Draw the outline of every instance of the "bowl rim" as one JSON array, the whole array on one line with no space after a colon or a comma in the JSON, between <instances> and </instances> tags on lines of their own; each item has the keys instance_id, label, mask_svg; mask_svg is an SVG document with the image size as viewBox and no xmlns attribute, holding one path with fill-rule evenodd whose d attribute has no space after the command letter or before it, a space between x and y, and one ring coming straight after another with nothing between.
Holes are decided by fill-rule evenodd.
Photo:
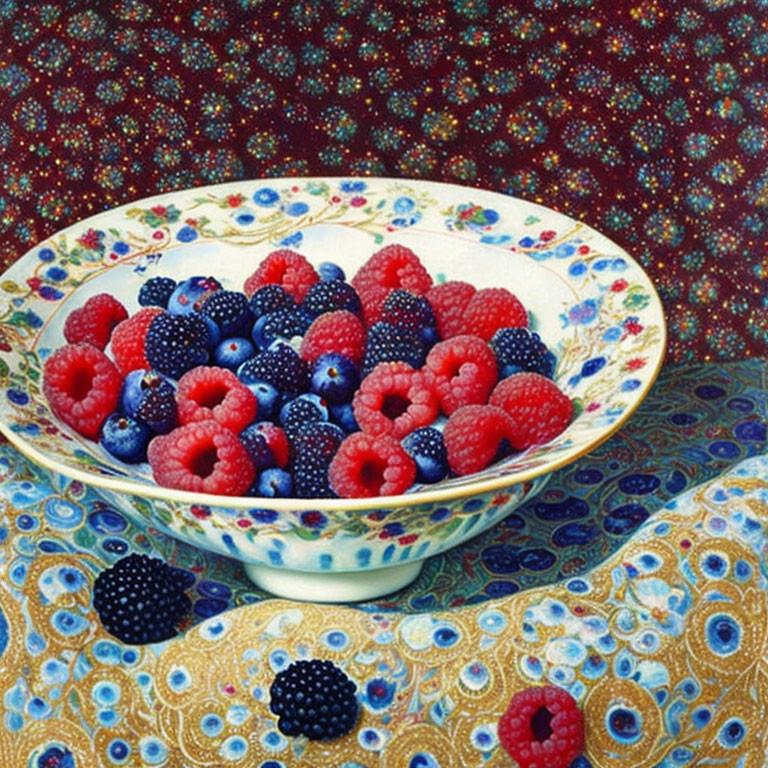
<instances>
[{"instance_id":1,"label":"bowl rim","mask_svg":"<svg viewBox=\"0 0 768 768\"><path fill-rule=\"evenodd\" d=\"M171 503L240 510L259 508L283 512L353 512L372 511L384 508L403 508L450 501L506 489L519 484L535 480L583 457L614 435L635 413L656 381L666 357L668 333L662 302L654 284L643 267L622 247L587 223L578 221L567 214L539 203L493 190L431 180L389 176L311 176L294 177L259 177L186 188L133 199L120 205L92 214L48 235L19 257L0 277L4 276L45 242L83 228L106 215L117 214L138 204L150 205L171 196L214 190L242 189L243 185L261 183L278 185L282 183L342 182L355 179L387 183L465 190L507 200L550 215L555 214L594 232L614 247L645 279L647 288L659 310L659 337L657 347L660 352L646 380L637 390L634 400L616 420L577 448L564 450L560 457L530 468L482 479L472 480L473 475L464 476L466 481L443 487L420 486L417 491L398 495L352 498L316 499L231 496L184 491L113 476L87 472L52 458L24 440L22 436L0 419L0 433L28 459L47 470L94 488ZM526 451L515 455L524 458Z\"/></svg>"}]
</instances>

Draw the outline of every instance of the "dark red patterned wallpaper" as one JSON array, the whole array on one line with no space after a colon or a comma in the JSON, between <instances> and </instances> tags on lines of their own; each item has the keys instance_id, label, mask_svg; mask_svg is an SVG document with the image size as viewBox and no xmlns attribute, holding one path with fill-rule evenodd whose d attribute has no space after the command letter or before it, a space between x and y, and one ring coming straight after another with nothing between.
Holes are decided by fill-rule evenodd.
<instances>
[{"instance_id":1,"label":"dark red patterned wallpaper","mask_svg":"<svg viewBox=\"0 0 768 768\"><path fill-rule=\"evenodd\" d=\"M670 360L729 359L768 354L768 0L519 0L511 4L481 0L353 0L162 2L0 1L0 260L5 266L53 231L101 210L156 192L234 179L286 175L377 175L427 178L487 188L534 200L589 222L628 249L651 273L664 301L670 325Z\"/></svg>"}]
</instances>

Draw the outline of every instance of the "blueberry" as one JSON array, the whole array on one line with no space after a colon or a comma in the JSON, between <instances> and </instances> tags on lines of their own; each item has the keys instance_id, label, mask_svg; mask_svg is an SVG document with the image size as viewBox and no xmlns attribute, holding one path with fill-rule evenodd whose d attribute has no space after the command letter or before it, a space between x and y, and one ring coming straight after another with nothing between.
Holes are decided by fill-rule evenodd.
<instances>
[{"instance_id":1,"label":"blueberry","mask_svg":"<svg viewBox=\"0 0 768 768\"><path fill-rule=\"evenodd\" d=\"M422 427L413 431L402 440L402 445L405 450L415 461L417 470L416 481L423 483L433 483L443 479L447 476L449 470L446 450L442 434L439 430L432 427Z\"/></svg>"},{"instance_id":2,"label":"blueberry","mask_svg":"<svg viewBox=\"0 0 768 768\"><path fill-rule=\"evenodd\" d=\"M358 432L360 428L355 418L353 409L350 402L338 404L329 404L330 418L337 424L347 433Z\"/></svg>"},{"instance_id":3,"label":"blueberry","mask_svg":"<svg viewBox=\"0 0 768 768\"><path fill-rule=\"evenodd\" d=\"M145 369L137 369L128 373L123 382L119 404L122 411L129 415L134 416L144 396L145 388L142 384L142 380L150 372Z\"/></svg>"},{"instance_id":4,"label":"blueberry","mask_svg":"<svg viewBox=\"0 0 768 768\"><path fill-rule=\"evenodd\" d=\"M276 467L277 462L274 453L270 447L265 433L261 430L259 422L248 426L239 434L239 439L245 448L257 472L261 472L267 469Z\"/></svg>"},{"instance_id":5,"label":"blueberry","mask_svg":"<svg viewBox=\"0 0 768 768\"><path fill-rule=\"evenodd\" d=\"M178 284L168 300L168 311L174 314L187 314L199 311L205 299L213 292L222 288L218 280L212 277L195 276L187 279Z\"/></svg>"},{"instance_id":6,"label":"blueberry","mask_svg":"<svg viewBox=\"0 0 768 768\"><path fill-rule=\"evenodd\" d=\"M102 428L101 445L112 456L126 463L138 463L146 460L146 452L147 446L153 434L149 427L132 417L124 414L115 413L108 417Z\"/></svg>"},{"instance_id":7,"label":"blueberry","mask_svg":"<svg viewBox=\"0 0 768 768\"><path fill-rule=\"evenodd\" d=\"M256 348L250 340L240 337L232 337L221 341L215 349L213 357L216 365L235 370L245 361L255 354Z\"/></svg>"},{"instance_id":8,"label":"blueberry","mask_svg":"<svg viewBox=\"0 0 768 768\"><path fill-rule=\"evenodd\" d=\"M267 420L272 419L276 412L281 399L280 394L275 387L268 383L260 380L244 382L257 398L258 404L257 415L260 420Z\"/></svg>"},{"instance_id":9,"label":"blueberry","mask_svg":"<svg viewBox=\"0 0 768 768\"><path fill-rule=\"evenodd\" d=\"M360 383L360 377L358 367L347 357L337 353L326 353L318 357L311 376L310 387L312 392L318 395L332 405L351 401L354 394Z\"/></svg>"},{"instance_id":10,"label":"blueberry","mask_svg":"<svg viewBox=\"0 0 768 768\"><path fill-rule=\"evenodd\" d=\"M282 498L291 497L293 490L293 479L290 473L282 469L276 468L265 469L260 475L256 487L259 495L273 498L275 497Z\"/></svg>"},{"instance_id":11,"label":"blueberry","mask_svg":"<svg viewBox=\"0 0 768 768\"><path fill-rule=\"evenodd\" d=\"M318 266L317 271L322 281L338 280L343 281L345 280L345 274L341 267L332 262L324 261Z\"/></svg>"}]
</instances>

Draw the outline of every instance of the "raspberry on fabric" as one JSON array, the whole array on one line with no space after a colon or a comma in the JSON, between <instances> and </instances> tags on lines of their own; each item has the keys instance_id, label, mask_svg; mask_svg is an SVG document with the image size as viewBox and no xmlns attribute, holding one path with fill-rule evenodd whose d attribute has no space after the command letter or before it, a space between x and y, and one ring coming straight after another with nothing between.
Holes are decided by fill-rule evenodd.
<instances>
[{"instance_id":1,"label":"raspberry on fabric","mask_svg":"<svg viewBox=\"0 0 768 768\"><path fill-rule=\"evenodd\" d=\"M238 432L252 422L257 414L257 399L251 390L237 378L231 370L212 366L199 366L185 373L179 380L175 396L179 421L181 425L212 419L228 429Z\"/></svg>"},{"instance_id":2,"label":"raspberry on fabric","mask_svg":"<svg viewBox=\"0 0 768 768\"><path fill-rule=\"evenodd\" d=\"M43 372L43 392L54 414L79 434L93 440L97 440L102 426L109 415L115 411L120 395L123 379L114 363L99 349L88 343L80 343L61 346L45 362Z\"/></svg>"},{"instance_id":3,"label":"raspberry on fabric","mask_svg":"<svg viewBox=\"0 0 768 768\"><path fill-rule=\"evenodd\" d=\"M484 288L473 294L462 314L461 333L476 335L488 342L499 328L528 326L528 314L524 306L511 292L504 288Z\"/></svg>"},{"instance_id":4,"label":"raspberry on fabric","mask_svg":"<svg viewBox=\"0 0 768 768\"><path fill-rule=\"evenodd\" d=\"M439 414L438 401L433 389L433 383L429 374L415 369L403 362L385 362L378 365L363 380L353 399L353 411L356 420L362 430L372 435L392 435L397 439L401 439L418 428L430 425Z\"/></svg>"},{"instance_id":5,"label":"raspberry on fabric","mask_svg":"<svg viewBox=\"0 0 768 768\"><path fill-rule=\"evenodd\" d=\"M145 350L148 367L177 380L182 374L198 365L206 364L209 358L210 333L205 321L198 313L174 314L164 311L151 320L145 340Z\"/></svg>"},{"instance_id":6,"label":"raspberry on fabric","mask_svg":"<svg viewBox=\"0 0 768 768\"><path fill-rule=\"evenodd\" d=\"M138 294L138 302L141 307L158 307L166 310L170 298L177 286L176 281L169 277L159 276L155 276L147 280L141 287Z\"/></svg>"},{"instance_id":7,"label":"raspberry on fabric","mask_svg":"<svg viewBox=\"0 0 768 768\"><path fill-rule=\"evenodd\" d=\"M549 685L528 688L514 695L499 722L498 735L500 743L521 768L568 768L584 749L584 729L583 716L574 698L564 689Z\"/></svg>"},{"instance_id":8,"label":"raspberry on fabric","mask_svg":"<svg viewBox=\"0 0 768 768\"><path fill-rule=\"evenodd\" d=\"M304 736L312 740L328 741L350 733L359 715L359 705L356 694L356 685L341 669L329 660L312 659L295 661L277 674L269 689L269 707L271 712L279 717L277 728L286 736Z\"/></svg>"},{"instance_id":9,"label":"raspberry on fabric","mask_svg":"<svg viewBox=\"0 0 768 768\"><path fill-rule=\"evenodd\" d=\"M396 439L388 435L373 436L360 431L349 435L344 439L330 465L329 470L330 487L342 498L365 498L403 494L413 484L416 474L415 462Z\"/></svg>"},{"instance_id":10,"label":"raspberry on fabric","mask_svg":"<svg viewBox=\"0 0 768 768\"><path fill-rule=\"evenodd\" d=\"M463 314L471 298L476 292L476 288L469 283L461 281L448 281L448 282L434 286L427 291L425 297L430 304L435 315L437 328L440 338L447 339L462 332L463 322Z\"/></svg>"},{"instance_id":11,"label":"raspberry on fabric","mask_svg":"<svg viewBox=\"0 0 768 768\"><path fill-rule=\"evenodd\" d=\"M148 446L148 459L155 481L162 486L186 491L233 496L244 495L250 487L255 475L254 466L246 450L235 433L211 419L207 421L197 421L178 427L167 434L154 437Z\"/></svg>"},{"instance_id":12,"label":"raspberry on fabric","mask_svg":"<svg viewBox=\"0 0 768 768\"><path fill-rule=\"evenodd\" d=\"M475 404L485 404L497 380L498 373L496 359L489 345L479 337L467 335L458 335L436 344L427 355L425 366L434 376L434 389L444 413L449 416L461 406Z\"/></svg>"},{"instance_id":13,"label":"raspberry on fabric","mask_svg":"<svg viewBox=\"0 0 768 768\"><path fill-rule=\"evenodd\" d=\"M188 579L182 578L183 570L169 567L163 560L134 552L122 558L109 568L100 572L94 581L92 602L105 630L125 643L134 645L154 643L167 640L177 635L177 626L191 608L191 602L185 591Z\"/></svg>"},{"instance_id":14,"label":"raspberry on fabric","mask_svg":"<svg viewBox=\"0 0 768 768\"><path fill-rule=\"evenodd\" d=\"M514 428L514 422L502 409L489 405L467 405L459 408L450 416L443 430L443 435L450 468L457 475L462 476L482 471L494 461L509 440Z\"/></svg>"},{"instance_id":15,"label":"raspberry on fabric","mask_svg":"<svg viewBox=\"0 0 768 768\"><path fill-rule=\"evenodd\" d=\"M552 379L556 361L554 356L541 339L538 334L526 327L501 328L491 337L490 345L496 357L500 373L500 378L504 378L518 372L535 372Z\"/></svg>"},{"instance_id":16,"label":"raspberry on fabric","mask_svg":"<svg viewBox=\"0 0 768 768\"><path fill-rule=\"evenodd\" d=\"M496 385L488 400L489 404L503 409L512 419L514 427L508 437L513 448L519 451L549 442L562 432L569 424L573 416L573 403L559 388L553 381L537 373L517 373L502 380Z\"/></svg>"},{"instance_id":17,"label":"raspberry on fabric","mask_svg":"<svg viewBox=\"0 0 768 768\"><path fill-rule=\"evenodd\" d=\"M106 293L100 293L89 298L82 307L72 310L65 320L63 332L66 341L71 344L86 342L102 350L106 347L113 330L117 325L128 317L128 313L123 304L110 294Z\"/></svg>"},{"instance_id":18,"label":"raspberry on fabric","mask_svg":"<svg viewBox=\"0 0 768 768\"><path fill-rule=\"evenodd\" d=\"M401 361L407 363L414 368L419 368L423 365L426 354L425 344L417 331L379 320L367 329L365 352L362 365L362 374L367 376L379 363Z\"/></svg>"},{"instance_id":19,"label":"raspberry on fabric","mask_svg":"<svg viewBox=\"0 0 768 768\"><path fill-rule=\"evenodd\" d=\"M244 292L250 297L257 289L270 284L276 284L281 286L298 302L302 301L312 285L319 281L319 275L311 264L304 256L289 249L280 249L269 254L260 264L256 270L244 283Z\"/></svg>"},{"instance_id":20,"label":"raspberry on fabric","mask_svg":"<svg viewBox=\"0 0 768 768\"><path fill-rule=\"evenodd\" d=\"M341 310L319 315L312 323L303 338L300 349L301 358L313 365L322 354L333 352L343 355L351 360L358 366L361 362L365 351L366 335L365 329L359 317L353 313L345 310Z\"/></svg>"},{"instance_id":21,"label":"raspberry on fabric","mask_svg":"<svg viewBox=\"0 0 768 768\"><path fill-rule=\"evenodd\" d=\"M118 324L113 330L110 341L111 352L117 367L124 376L134 370L141 369L147 369L151 367L146 357L145 346L146 337L150 324L155 317L164 311L157 307L147 307L139 310L129 317Z\"/></svg>"},{"instance_id":22,"label":"raspberry on fabric","mask_svg":"<svg viewBox=\"0 0 768 768\"><path fill-rule=\"evenodd\" d=\"M418 257L411 249L399 244L391 244L374 253L359 269L351 281L362 303L364 320L368 327L379 320L383 306L392 289L403 289L418 295L426 293L432 285L432 278L422 264Z\"/></svg>"}]
</instances>

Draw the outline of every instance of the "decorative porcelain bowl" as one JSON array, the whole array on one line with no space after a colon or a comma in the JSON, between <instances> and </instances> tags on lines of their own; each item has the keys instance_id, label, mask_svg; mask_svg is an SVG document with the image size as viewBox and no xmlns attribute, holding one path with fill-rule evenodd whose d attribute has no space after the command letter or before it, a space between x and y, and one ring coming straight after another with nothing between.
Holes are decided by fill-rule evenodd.
<instances>
[{"instance_id":1,"label":"decorative porcelain bowl","mask_svg":"<svg viewBox=\"0 0 768 768\"><path fill-rule=\"evenodd\" d=\"M538 205L494 193L437 183L388 179L305 178L239 182L165 194L99 214L57 234L28 252L0 278L0 429L18 449L49 471L63 490L77 482L96 489L106 502L135 518L193 544L239 559L258 586L281 596L317 601L363 600L391 592L415 578L423 560L482 532L541 490L551 472L590 451L620 427L639 405L658 373L665 350L665 325L659 298L644 271L623 250L591 228ZM503 286L515 293L531 313L531 325L558 357L555 380L577 405L572 424L553 442L511 457L479 474L416 488L401 496L343 500L296 500L197 495L156 486L147 465L130 466L113 459L96 444L78 436L52 416L41 390L41 366L48 355L64 343L62 331L66 315L96 293L110 292L135 312L139 285L155 274L181 279L195 275L213 275L236 291L265 255L278 246L296 249L316 265L328 259L340 264L349 278L376 249L397 241L415 250L435 281L460 279L481 287Z\"/></svg>"}]
</instances>

